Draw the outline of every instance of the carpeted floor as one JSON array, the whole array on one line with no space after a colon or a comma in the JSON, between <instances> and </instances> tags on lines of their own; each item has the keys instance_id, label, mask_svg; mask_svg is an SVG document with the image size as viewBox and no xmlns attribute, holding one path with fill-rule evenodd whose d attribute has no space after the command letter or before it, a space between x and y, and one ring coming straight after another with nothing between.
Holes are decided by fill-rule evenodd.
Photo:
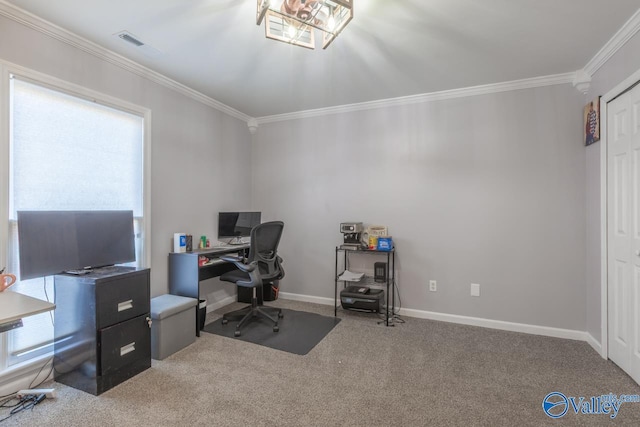
<instances>
[{"instance_id":1,"label":"carpeted floor","mask_svg":"<svg viewBox=\"0 0 640 427\"><path fill-rule=\"evenodd\" d=\"M640 425L640 403L623 403L616 419L610 420L607 415L574 414L571 409L562 419L552 420L542 411L542 400L549 392L558 391L570 396L588 398L605 394L640 394L640 387L612 363L602 360L587 343L408 318L405 323L388 328L378 324L372 315L343 313L341 322L307 355L301 356L205 332L194 344L162 361L153 361L152 368L98 397L55 383L43 384L57 389L58 399L44 401L32 411L19 414L0 425L5 426L248 426L565 426ZM332 316L333 307L280 300L273 305ZM211 313L208 322L218 316ZM234 304L224 310L239 308Z\"/></svg>"}]
</instances>

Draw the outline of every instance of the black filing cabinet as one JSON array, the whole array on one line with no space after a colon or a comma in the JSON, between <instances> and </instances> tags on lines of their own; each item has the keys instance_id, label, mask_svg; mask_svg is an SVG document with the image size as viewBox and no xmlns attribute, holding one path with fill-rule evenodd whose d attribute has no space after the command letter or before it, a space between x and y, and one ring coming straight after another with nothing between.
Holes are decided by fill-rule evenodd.
<instances>
[{"instance_id":1,"label":"black filing cabinet","mask_svg":"<svg viewBox=\"0 0 640 427\"><path fill-rule=\"evenodd\" d=\"M150 295L150 270L116 266L98 269L84 275L59 274L54 277L56 306L55 313L54 376L56 381L93 394L98 395L143 371L151 366Z\"/></svg>"}]
</instances>

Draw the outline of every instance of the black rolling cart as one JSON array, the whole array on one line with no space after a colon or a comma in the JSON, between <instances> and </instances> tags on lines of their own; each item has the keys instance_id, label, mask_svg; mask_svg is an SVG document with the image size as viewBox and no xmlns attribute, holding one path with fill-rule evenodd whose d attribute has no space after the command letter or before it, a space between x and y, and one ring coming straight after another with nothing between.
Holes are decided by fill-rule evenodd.
<instances>
[{"instance_id":1,"label":"black rolling cart","mask_svg":"<svg viewBox=\"0 0 640 427\"><path fill-rule=\"evenodd\" d=\"M361 311L382 312L386 314L384 322L386 326L394 326L393 321L390 322L394 314L395 302L395 247L387 251L344 247L335 247L335 275L334 304L334 316L337 316L339 303L343 308ZM380 276L380 274L364 275L361 280L355 282L342 279L344 273L349 270L350 258L354 254L367 256L378 255L374 259L386 259L386 269L383 280L375 280L374 276ZM377 293L367 293L358 298L358 289L367 288L372 285L385 287L379 296L384 298L386 302L384 310L375 310ZM343 295L348 295L344 302L340 297L339 292L340 283ZM349 303L349 307L345 307L345 302Z\"/></svg>"}]
</instances>

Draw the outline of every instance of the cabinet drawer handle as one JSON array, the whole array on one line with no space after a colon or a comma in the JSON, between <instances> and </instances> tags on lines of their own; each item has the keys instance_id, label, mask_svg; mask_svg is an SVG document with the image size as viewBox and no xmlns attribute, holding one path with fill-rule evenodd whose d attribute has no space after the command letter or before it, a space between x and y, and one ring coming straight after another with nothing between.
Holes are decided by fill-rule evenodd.
<instances>
[{"instance_id":1,"label":"cabinet drawer handle","mask_svg":"<svg viewBox=\"0 0 640 427\"><path fill-rule=\"evenodd\" d=\"M120 356L123 356L131 352L135 351L135 342L133 342L120 348Z\"/></svg>"},{"instance_id":2,"label":"cabinet drawer handle","mask_svg":"<svg viewBox=\"0 0 640 427\"><path fill-rule=\"evenodd\" d=\"M118 312L120 312L133 308L133 300L131 299L126 301L118 303Z\"/></svg>"}]
</instances>

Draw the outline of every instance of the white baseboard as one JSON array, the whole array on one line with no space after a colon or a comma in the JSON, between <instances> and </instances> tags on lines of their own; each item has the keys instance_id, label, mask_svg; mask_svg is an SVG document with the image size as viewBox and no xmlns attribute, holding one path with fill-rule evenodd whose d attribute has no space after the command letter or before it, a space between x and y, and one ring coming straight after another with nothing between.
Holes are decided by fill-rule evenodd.
<instances>
[{"instance_id":1,"label":"white baseboard","mask_svg":"<svg viewBox=\"0 0 640 427\"><path fill-rule=\"evenodd\" d=\"M604 358L606 359L606 356L602 354L602 347L601 343L594 338L590 333L586 332L585 331L586 337L586 342L600 355Z\"/></svg>"},{"instance_id":2,"label":"white baseboard","mask_svg":"<svg viewBox=\"0 0 640 427\"><path fill-rule=\"evenodd\" d=\"M488 328L516 332L538 335L583 341L587 341L586 332L582 331L573 330L549 327L510 322L472 317L427 311L410 309L401 309L399 314L413 317L427 319Z\"/></svg>"},{"instance_id":3,"label":"white baseboard","mask_svg":"<svg viewBox=\"0 0 640 427\"><path fill-rule=\"evenodd\" d=\"M533 325L494 320L428 311L412 309L400 309L400 315L411 317L475 326L508 331L575 340L584 341L588 342L600 354L597 341L587 333L583 331L565 329ZM280 292L280 297L284 299L328 305L333 305L335 301L331 298L319 297L299 294ZM591 341L587 338L591 337Z\"/></svg>"},{"instance_id":4,"label":"white baseboard","mask_svg":"<svg viewBox=\"0 0 640 427\"><path fill-rule=\"evenodd\" d=\"M207 305L207 309L206 312L209 313L219 308L223 307L232 303L236 301L236 299L237 299L235 295L232 295Z\"/></svg>"},{"instance_id":5,"label":"white baseboard","mask_svg":"<svg viewBox=\"0 0 640 427\"><path fill-rule=\"evenodd\" d=\"M329 305L331 306L335 304L334 299L330 298L313 296L283 292L279 292L279 297L289 300L313 303L324 305Z\"/></svg>"}]
</instances>

